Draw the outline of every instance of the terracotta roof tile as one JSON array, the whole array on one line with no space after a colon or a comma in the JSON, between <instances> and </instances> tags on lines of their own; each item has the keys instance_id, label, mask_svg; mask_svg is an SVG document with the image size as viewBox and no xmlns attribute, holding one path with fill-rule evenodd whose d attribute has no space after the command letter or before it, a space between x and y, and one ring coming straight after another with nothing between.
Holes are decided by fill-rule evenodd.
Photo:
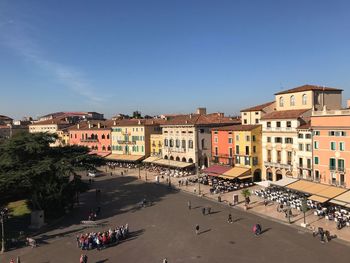
<instances>
[{"instance_id":1,"label":"terracotta roof tile","mask_svg":"<svg viewBox=\"0 0 350 263\"><path fill-rule=\"evenodd\" d=\"M212 130L225 131L250 131L255 129L261 127L261 125L232 125L228 126L217 128L212 129Z\"/></svg>"},{"instance_id":2,"label":"terracotta roof tile","mask_svg":"<svg viewBox=\"0 0 350 263\"><path fill-rule=\"evenodd\" d=\"M293 110L279 111L275 111L268 113L261 118L262 120L279 119L295 119L301 117L302 117L302 115L311 110L307 110L303 109L304 110Z\"/></svg>"},{"instance_id":3,"label":"terracotta roof tile","mask_svg":"<svg viewBox=\"0 0 350 263\"><path fill-rule=\"evenodd\" d=\"M241 110L241 112L257 111L261 111L265 108L273 104L274 102L275 104L275 101L271 101L273 102L270 102L258 105L248 108Z\"/></svg>"},{"instance_id":4,"label":"terracotta roof tile","mask_svg":"<svg viewBox=\"0 0 350 263\"><path fill-rule=\"evenodd\" d=\"M30 124L30 126L35 125L33 126L40 125L47 125L51 124L64 125L70 125L70 123L69 122L64 119L66 118L53 118L55 119L44 120L46 121L41 121Z\"/></svg>"},{"instance_id":5,"label":"terracotta roof tile","mask_svg":"<svg viewBox=\"0 0 350 263\"><path fill-rule=\"evenodd\" d=\"M334 88L326 87L321 86L313 85L306 84L306 85L301 86L291 89L283 91L274 94L277 95L292 93L296 92L313 91L343 91L342 89L338 89Z\"/></svg>"},{"instance_id":6,"label":"terracotta roof tile","mask_svg":"<svg viewBox=\"0 0 350 263\"><path fill-rule=\"evenodd\" d=\"M104 120L106 121L98 120L92 120L88 121L82 121L75 125L72 126L67 129L69 130L106 130L110 130L114 123L114 121L112 120ZM100 128L98 128L98 124L100 123ZM78 129L78 125L79 123L79 129ZM90 127L89 129L89 125L90 123Z\"/></svg>"},{"instance_id":7,"label":"terracotta roof tile","mask_svg":"<svg viewBox=\"0 0 350 263\"><path fill-rule=\"evenodd\" d=\"M201 115L197 114L193 114L178 116L166 121L163 125L197 125L195 126L204 125L213 126L223 124L230 124L241 123L240 119L227 117L222 116L222 114L215 113L213 114Z\"/></svg>"}]
</instances>

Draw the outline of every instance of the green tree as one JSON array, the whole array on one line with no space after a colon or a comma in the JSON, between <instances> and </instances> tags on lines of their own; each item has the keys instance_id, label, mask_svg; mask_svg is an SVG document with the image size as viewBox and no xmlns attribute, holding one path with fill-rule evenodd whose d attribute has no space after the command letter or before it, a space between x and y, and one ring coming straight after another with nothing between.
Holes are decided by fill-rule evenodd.
<instances>
[{"instance_id":1,"label":"green tree","mask_svg":"<svg viewBox=\"0 0 350 263\"><path fill-rule=\"evenodd\" d=\"M55 216L62 213L66 209L73 205L77 192L84 190L85 186L76 172L80 170L90 169L103 164L103 160L97 156L88 154L89 149L85 147L74 146L56 147L48 146L58 138L53 134L41 133L34 134L26 133L22 134L18 134L0 145L0 191L2 195L1 202L11 201L25 198L29 200L33 209L43 209L48 216Z\"/></svg>"},{"instance_id":2,"label":"green tree","mask_svg":"<svg viewBox=\"0 0 350 263\"><path fill-rule=\"evenodd\" d=\"M249 198L251 195L251 193L249 189L243 189L241 192L241 193L245 199L245 206L247 210L248 208L248 206L250 202L250 198Z\"/></svg>"}]
</instances>

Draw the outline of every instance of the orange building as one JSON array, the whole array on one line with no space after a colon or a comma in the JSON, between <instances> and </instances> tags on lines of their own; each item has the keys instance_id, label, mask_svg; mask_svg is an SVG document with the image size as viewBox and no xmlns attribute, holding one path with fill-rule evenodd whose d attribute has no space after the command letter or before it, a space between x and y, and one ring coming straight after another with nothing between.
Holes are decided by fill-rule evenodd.
<instances>
[{"instance_id":1,"label":"orange building","mask_svg":"<svg viewBox=\"0 0 350 263\"><path fill-rule=\"evenodd\" d=\"M350 109L345 110L321 111L316 111L312 113L311 122L313 133L313 145L314 177L322 183L345 187L350 187L350 117Z\"/></svg>"},{"instance_id":2,"label":"orange building","mask_svg":"<svg viewBox=\"0 0 350 263\"><path fill-rule=\"evenodd\" d=\"M234 161L233 163L234 150L235 148L233 136L234 136L232 130L225 130L216 129L212 130L212 162L214 163L218 163L220 164L233 166Z\"/></svg>"},{"instance_id":3,"label":"orange building","mask_svg":"<svg viewBox=\"0 0 350 263\"><path fill-rule=\"evenodd\" d=\"M114 122L110 120L104 121L100 121L97 120L93 121L84 121L79 123L75 126L69 127L69 144L72 145L86 146L90 149L91 153L93 153L104 157L111 154L111 127Z\"/></svg>"}]
</instances>

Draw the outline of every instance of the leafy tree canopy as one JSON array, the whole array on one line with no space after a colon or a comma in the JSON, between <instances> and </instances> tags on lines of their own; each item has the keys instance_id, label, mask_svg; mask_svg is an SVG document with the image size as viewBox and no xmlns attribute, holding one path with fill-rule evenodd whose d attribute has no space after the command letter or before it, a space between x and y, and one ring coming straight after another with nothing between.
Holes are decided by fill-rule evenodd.
<instances>
[{"instance_id":1,"label":"leafy tree canopy","mask_svg":"<svg viewBox=\"0 0 350 263\"><path fill-rule=\"evenodd\" d=\"M50 147L50 143L53 143L57 139L56 135L44 133L20 133L0 144L0 190L2 202L17 200L20 198L27 198L31 203L34 209L44 209L48 215L61 212L67 207L73 204L76 192L85 188L76 172L80 170L91 169L104 163L103 160L97 156L88 154L90 149L78 146Z\"/></svg>"}]
</instances>

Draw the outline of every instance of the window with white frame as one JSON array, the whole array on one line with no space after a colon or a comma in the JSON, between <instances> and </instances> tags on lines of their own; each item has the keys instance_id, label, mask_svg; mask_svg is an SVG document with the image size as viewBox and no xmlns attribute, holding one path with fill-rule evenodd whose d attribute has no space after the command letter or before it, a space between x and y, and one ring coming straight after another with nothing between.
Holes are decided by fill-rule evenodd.
<instances>
[{"instance_id":1,"label":"window with white frame","mask_svg":"<svg viewBox=\"0 0 350 263\"><path fill-rule=\"evenodd\" d=\"M302 104L305 105L307 104L307 95L305 94L303 94L302 99Z\"/></svg>"},{"instance_id":2,"label":"window with white frame","mask_svg":"<svg viewBox=\"0 0 350 263\"><path fill-rule=\"evenodd\" d=\"M290 98L290 106L295 106L295 97L293 94Z\"/></svg>"}]
</instances>

